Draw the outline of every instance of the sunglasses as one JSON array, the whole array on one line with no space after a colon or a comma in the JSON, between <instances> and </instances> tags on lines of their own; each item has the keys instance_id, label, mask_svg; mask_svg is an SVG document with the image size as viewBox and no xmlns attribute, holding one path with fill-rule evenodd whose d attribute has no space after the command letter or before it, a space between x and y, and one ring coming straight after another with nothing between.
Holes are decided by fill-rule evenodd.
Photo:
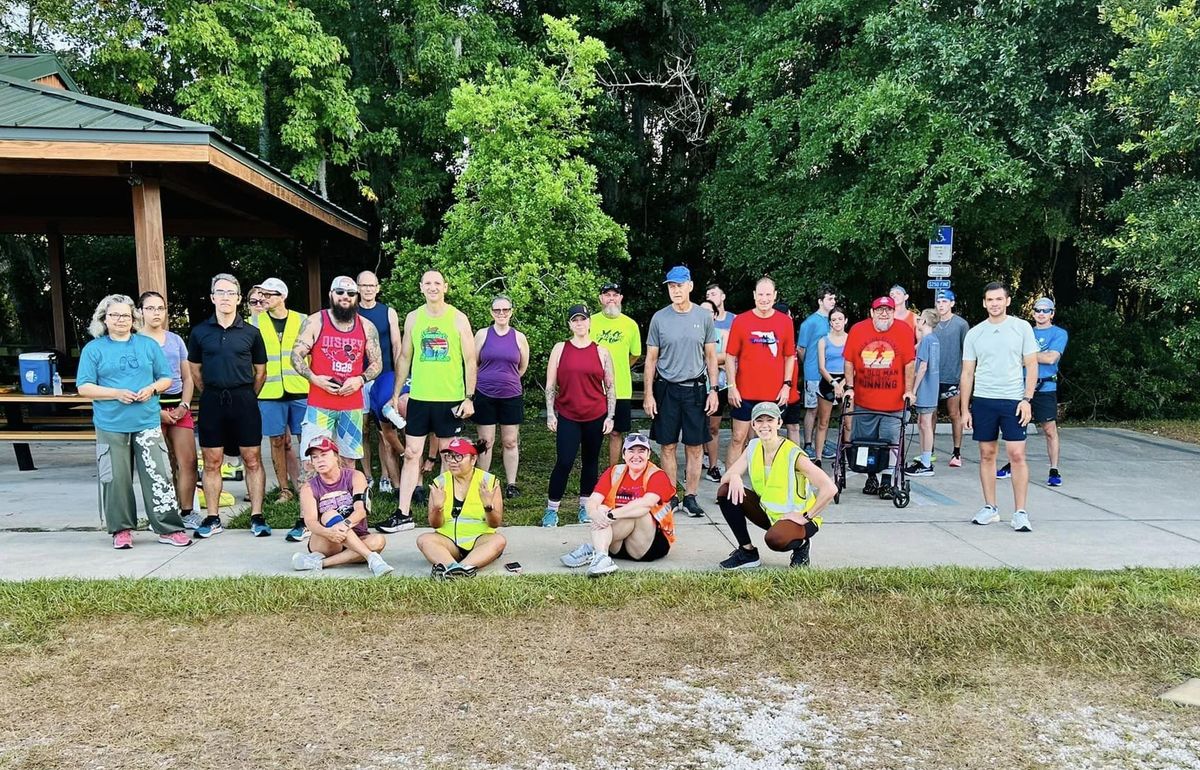
<instances>
[{"instance_id":1,"label":"sunglasses","mask_svg":"<svg viewBox=\"0 0 1200 770\"><path fill-rule=\"evenodd\" d=\"M1049 314L1054 312L1053 309L1034 309L1033 312L1035 314Z\"/></svg>"},{"instance_id":2,"label":"sunglasses","mask_svg":"<svg viewBox=\"0 0 1200 770\"><path fill-rule=\"evenodd\" d=\"M491 308L491 312L499 314L508 313L512 313L512 308Z\"/></svg>"},{"instance_id":3,"label":"sunglasses","mask_svg":"<svg viewBox=\"0 0 1200 770\"><path fill-rule=\"evenodd\" d=\"M353 297L358 296L358 292L354 290L335 289L331 292L337 296L349 296Z\"/></svg>"}]
</instances>

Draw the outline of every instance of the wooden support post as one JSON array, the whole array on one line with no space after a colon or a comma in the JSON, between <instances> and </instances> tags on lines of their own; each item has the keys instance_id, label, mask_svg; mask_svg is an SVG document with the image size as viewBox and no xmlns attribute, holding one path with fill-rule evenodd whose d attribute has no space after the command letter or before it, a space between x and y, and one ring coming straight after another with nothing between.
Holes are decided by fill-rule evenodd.
<instances>
[{"instance_id":1,"label":"wooden support post","mask_svg":"<svg viewBox=\"0 0 1200 770\"><path fill-rule=\"evenodd\" d=\"M152 290L167 296L163 226L161 204L161 191L159 179L143 178L132 186L132 199L139 293Z\"/></svg>"},{"instance_id":2,"label":"wooden support post","mask_svg":"<svg viewBox=\"0 0 1200 770\"><path fill-rule=\"evenodd\" d=\"M321 282L320 261L320 246L319 241L309 238L304 238L300 245L301 254L305 262L307 275L308 299L309 313L317 313L323 306L322 298L323 294Z\"/></svg>"},{"instance_id":3,"label":"wooden support post","mask_svg":"<svg viewBox=\"0 0 1200 770\"><path fill-rule=\"evenodd\" d=\"M64 243L63 237L56 224L52 225L47 232L52 311L52 320L55 350L59 351L63 356L70 357L66 333Z\"/></svg>"}]
</instances>

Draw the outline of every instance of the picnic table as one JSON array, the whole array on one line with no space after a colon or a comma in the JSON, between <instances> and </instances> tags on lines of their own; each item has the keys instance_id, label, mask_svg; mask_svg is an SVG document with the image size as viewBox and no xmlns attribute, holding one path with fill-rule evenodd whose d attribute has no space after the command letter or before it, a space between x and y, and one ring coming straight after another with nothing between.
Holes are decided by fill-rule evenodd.
<instances>
[{"instance_id":1,"label":"picnic table","mask_svg":"<svg viewBox=\"0 0 1200 770\"><path fill-rule=\"evenodd\" d=\"M6 424L0 431L0 441L13 442L19 470L24 471L36 471L29 445L30 441L95 441L95 433L91 418L91 399L77 394L51 395L31 395L12 390L0 391L0 402L3 406ZM28 414L35 407L51 407L46 415Z\"/></svg>"}]
</instances>

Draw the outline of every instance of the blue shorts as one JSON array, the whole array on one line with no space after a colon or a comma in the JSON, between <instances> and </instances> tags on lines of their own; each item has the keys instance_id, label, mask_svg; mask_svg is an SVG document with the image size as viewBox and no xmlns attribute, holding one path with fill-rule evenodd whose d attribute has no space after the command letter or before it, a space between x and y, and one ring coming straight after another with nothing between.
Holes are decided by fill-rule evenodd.
<instances>
[{"instance_id":1,"label":"blue shorts","mask_svg":"<svg viewBox=\"0 0 1200 770\"><path fill-rule=\"evenodd\" d=\"M258 404L262 423L262 435L270 437L279 436L289 431L294 436L301 436L301 425L307 406L307 400L302 398L291 400L259 400Z\"/></svg>"},{"instance_id":2,"label":"blue shorts","mask_svg":"<svg viewBox=\"0 0 1200 770\"><path fill-rule=\"evenodd\" d=\"M395 377L395 371L385 371L374 380L370 382L365 402L365 407L378 421L382 420L382 410L391 399L393 394Z\"/></svg>"},{"instance_id":3,"label":"blue shorts","mask_svg":"<svg viewBox=\"0 0 1200 770\"><path fill-rule=\"evenodd\" d=\"M1026 427L1021 425L1016 413L1019 401L1015 400L972 397L970 408L973 422L973 439L978 442L996 442L1001 435L1008 442L1026 441Z\"/></svg>"}]
</instances>

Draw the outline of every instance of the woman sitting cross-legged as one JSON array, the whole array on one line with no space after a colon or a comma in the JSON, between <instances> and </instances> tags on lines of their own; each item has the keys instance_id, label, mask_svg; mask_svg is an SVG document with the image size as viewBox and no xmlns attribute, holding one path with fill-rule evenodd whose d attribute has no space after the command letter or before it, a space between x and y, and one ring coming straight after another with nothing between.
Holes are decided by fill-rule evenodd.
<instances>
[{"instance_id":1,"label":"woman sitting cross-legged","mask_svg":"<svg viewBox=\"0 0 1200 770\"><path fill-rule=\"evenodd\" d=\"M476 467L479 454L488 448L484 440L473 443L462 438L454 438L441 453L448 470L435 479L430 488L429 524L437 531L423 534L417 540L418 549L433 566L431 576L436 579L452 579L475 576L477 570L497 559L506 548L506 538L495 530L502 525L504 496L497 477Z\"/></svg>"},{"instance_id":2,"label":"woman sitting cross-legged","mask_svg":"<svg viewBox=\"0 0 1200 770\"><path fill-rule=\"evenodd\" d=\"M645 562L656 560L666 556L675 540L673 512L670 504L675 494L675 486L669 476L650 461L650 441L643 433L629 433L623 443L623 463L610 468L601 476L586 504L591 521L591 541L560 558L563 564L571 568L588 566L588 577L596 577L613 572L618 568L612 557Z\"/></svg>"},{"instance_id":3,"label":"woman sitting cross-legged","mask_svg":"<svg viewBox=\"0 0 1200 770\"><path fill-rule=\"evenodd\" d=\"M296 570L309 570L365 562L376 577L382 576L394 571L380 555L387 542L386 535L369 533L367 528L366 479L361 471L342 467L337 446L328 436L319 435L309 442L304 454L311 460L315 475L301 487L299 499L302 519L311 534L307 552L295 553L291 561Z\"/></svg>"},{"instance_id":4,"label":"woman sitting cross-legged","mask_svg":"<svg viewBox=\"0 0 1200 770\"><path fill-rule=\"evenodd\" d=\"M718 566L727 570L757 567L761 562L748 534L747 519L766 531L765 543L773 551L792 551L791 566L803 567L809 564L810 540L823 522L819 514L832 500L836 492L836 485L795 443L778 435L782 422L780 408L773 402L759 402L751 412L751 424L756 435L738 459L728 467L718 490L718 502L724 517L739 546ZM750 490L745 487L741 475L749 470Z\"/></svg>"}]
</instances>

